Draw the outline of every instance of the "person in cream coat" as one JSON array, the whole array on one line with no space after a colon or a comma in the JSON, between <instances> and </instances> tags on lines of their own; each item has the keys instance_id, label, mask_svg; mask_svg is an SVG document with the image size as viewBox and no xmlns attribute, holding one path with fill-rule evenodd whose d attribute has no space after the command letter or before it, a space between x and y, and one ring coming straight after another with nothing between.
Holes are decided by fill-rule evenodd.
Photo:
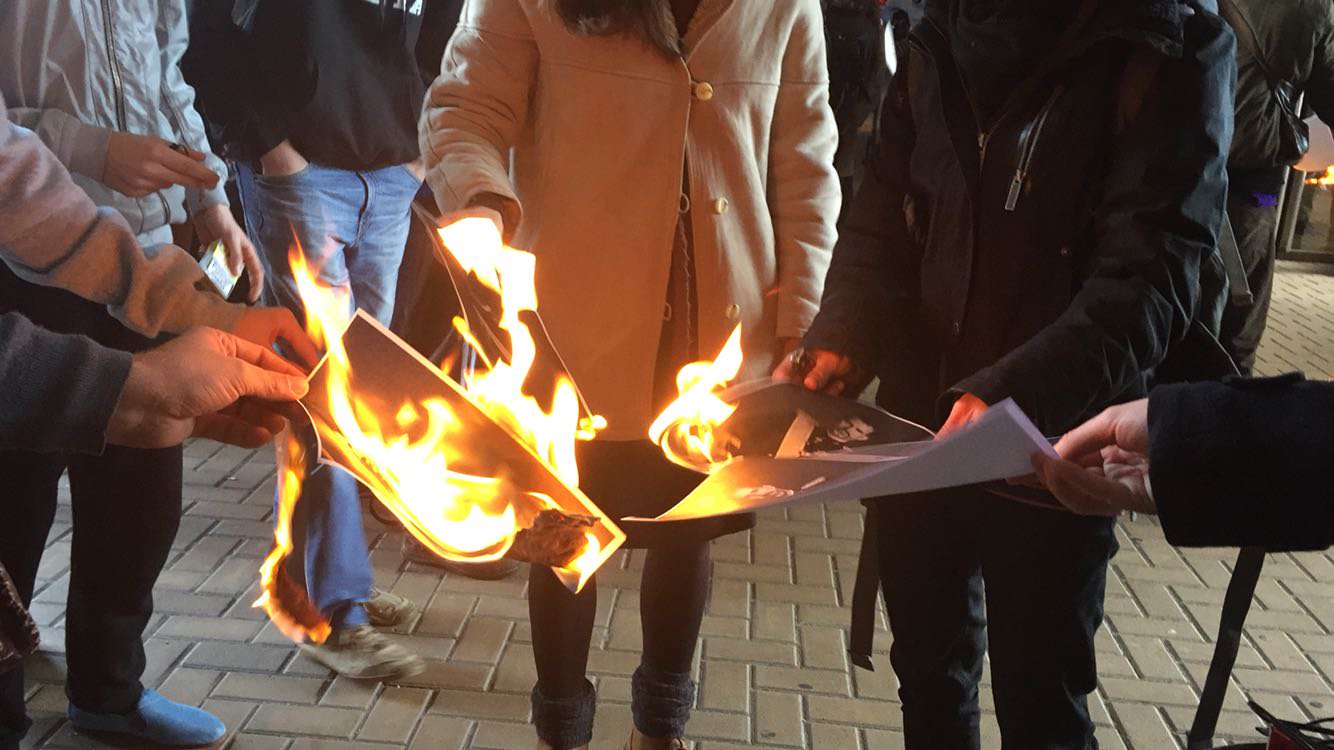
<instances>
[{"instance_id":1,"label":"person in cream coat","mask_svg":"<svg viewBox=\"0 0 1334 750\"><path fill-rule=\"evenodd\" d=\"M540 308L554 340L594 411L606 417L610 426L597 441L580 446L581 487L610 517L654 516L670 507L696 484L699 477L668 462L645 435L654 414L675 397L674 375L683 363L715 355L738 324L743 328L744 378L762 377L805 331L816 313L835 234L841 194L832 164L837 136L829 101L822 19L819 0L468 0L422 114L421 139L429 183L445 216L468 210L493 217L511 245L536 252ZM695 688L689 673L709 588L708 539L750 526L754 519L691 523L658 540L631 529L630 546L647 546L640 597L645 653L632 681L633 748L680 748ZM578 597L565 590L549 570L534 565L529 595L538 680L533 692L533 718L541 748L577 748L591 741L595 696L585 674L597 593L594 581Z\"/></svg>"}]
</instances>

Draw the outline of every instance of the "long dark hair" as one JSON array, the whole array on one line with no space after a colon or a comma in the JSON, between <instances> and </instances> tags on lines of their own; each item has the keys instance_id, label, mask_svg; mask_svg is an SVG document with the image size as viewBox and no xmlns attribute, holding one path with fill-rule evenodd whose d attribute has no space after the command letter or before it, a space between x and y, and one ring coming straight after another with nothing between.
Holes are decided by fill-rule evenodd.
<instances>
[{"instance_id":1,"label":"long dark hair","mask_svg":"<svg viewBox=\"0 0 1334 750\"><path fill-rule=\"evenodd\" d=\"M669 0L552 0L558 13L569 29L577 34L604 35L626 33L638 35L669 56L677 56L681 52L680 41L674 16Z\"/></svg>"}]
</instances>

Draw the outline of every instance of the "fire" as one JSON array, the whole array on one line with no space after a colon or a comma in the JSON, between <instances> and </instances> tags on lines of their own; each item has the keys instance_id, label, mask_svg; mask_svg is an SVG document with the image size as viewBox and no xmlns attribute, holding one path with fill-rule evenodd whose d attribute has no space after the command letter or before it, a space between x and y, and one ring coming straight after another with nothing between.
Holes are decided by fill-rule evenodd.
<instances>
[{"instance_id":1,"label":"fire","mask_svg":"<svg viewBox=\"0 0 1334 750\"><path fill-rule=\"evenodd\" d=\"M306 331L325 348L326 394L334 435L322 436L360 459L364 469L357 475L415 538L440 557L480 563L501 558L511 549L516 535L543 509L561 510L550 496L517 487L498 467L496 476L472 476L450 468L469 455L470 439L447 400L434 398L402 403L386 415L357 396L354 374L342 337L351 305L335 290L318 282L298 246L289 254L293 275L306 312ZM549 409L522 390L538 355L535 338L520 314L537 310L534 255L506 247L495 224L485 218L466 218L439 230L441 239L465 270L502 298L501 329L509 336L510 359L488 362L460 384L476 405L528 448L569 488L577 487L579 477L575 454L576 439L591 439L606 422L597 417L580 420L580 401L573 383L565 376L556 377ZM329 634L328 622L291 613L293 597L301 610L304 592L294 597L281 588L281 564L291 551L290 518L305 475L290 446L285 456L280 450L281 488L274 549L261 572L263 591L257 603L290 638L321 641ZM555 574L578 591L624 539L623 533L606 523L614 534L603 539L588 532L583 550ZM454 324L466 340L474 340L461 319Z\"/></svg>"},{"instance_id":2,"label":"fire","mask_svg":"<svg viewBox=\"0 0 1334 750\"><path fill-rule=\"evenodd\" d=\"M1324 187L1328 187L1334 184L1334 166L1330 166L1321 174L1308 177L1305 182L1308 185L1312 185Z\"/></svg>"},{"instance_id":3,"label":"fire","mask_svg":"<svg viewBox=\"0 0 1334 750\"><path fill-rule=\"evenodd\" d=\"M741 328L738 324L715 360L690 363L682 368L677 375L678 398L655 419L649 430L649 438L659 445L670 460L682 466L700 471L711 471L733 458L726 440L719 435L717 428L733 414L737 406L721 399L719 393L725 385L736 378L742 365Z\"/></svg>"}]
</instances>

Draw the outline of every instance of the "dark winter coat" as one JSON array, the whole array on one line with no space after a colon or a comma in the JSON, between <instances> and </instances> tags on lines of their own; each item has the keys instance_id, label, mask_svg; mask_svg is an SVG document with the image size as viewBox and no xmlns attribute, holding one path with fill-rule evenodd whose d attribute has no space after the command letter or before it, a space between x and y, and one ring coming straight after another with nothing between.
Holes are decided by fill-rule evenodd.
<instances>
[{"instance_id":1,"label":"dark winter coat","mask_svg":"<svg viewBox=\"0 0 1334 750\"><path fill-rule=\"evenodd\" d=\"M990 404L1012 396L1047 434L1058 434L1108 405L1141 396L1169 349L1182 340L1197 307L1200 263L1214 252L1227 189L1225 165L1232 123L1234 37L1222 19L1173 0L1103 1L1077 41L1051 65L1028 97L1005 94L983 128L950 50L949 1L936 4L913 32L906 76L901 73L885 107L879 153L841 229L820 311L805 344L847 353L881 381L878 401L893 412L939 425L955 397L969 391ZM1133 49L1146 47L1162 55L1132 122L1120 124L1123 72Z\"/></svg>"},{"instance_id":2,"label":"dark winter coat","mask_svg":"<svg viewBox=\"0 0 1334 750\"><path fill-rule=\"evenodd\" d=\"M1306 381L1295 374L1276 378L1166 386L1153 390L1149 404L1151 483L1165 535L1170 543L1181 546L1261 546L1275 551L1321 549L1334 543L1334 483L1326 469L1334 448L1334 383Z\"/></svg>"}]
</instances>

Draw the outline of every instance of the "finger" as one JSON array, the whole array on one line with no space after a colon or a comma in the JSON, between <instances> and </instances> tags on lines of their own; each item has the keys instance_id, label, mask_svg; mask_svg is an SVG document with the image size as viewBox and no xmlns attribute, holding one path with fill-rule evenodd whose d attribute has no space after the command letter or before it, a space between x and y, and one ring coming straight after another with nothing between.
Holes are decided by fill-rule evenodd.
<instances>
[{"instance_id":1,"label":"finger","mask_svg":"<svg viewBox=\"0 0 1334 750\"><path fill-rule=\"evenodd\" d=\"M841 379L835 379L830 381L823 391L826 394L833 396L838 396L843 394L847 386L846 382Z\"/></svg>"},{"instance_id":2,"label":"finger","mask_svg":"<svg viewBox=\"0 0 1334 750\"><path fill-rule=\"evenodd\" d=\"M1102 448L1115 444L1115 424L1110 412L1104 411L1066 434L1055 445L1056 452L1063 458L1078 457L1090 454L1100 454Z\"/></svg>"},{"instance_id":3,"label":"finger","mask_svg":"<svg viewBox=\"0 0 1334 750\"><path fill-rule=\"evenodd\" d=\"M244 240L245 264L249 272L250 287L249 292L249 302L254 303L258 302L266 280L263 265L254 247L248 240Z\"/></svg>"},{"instance_id":4,"label":"finger","mask_svg":"<svg viewBox=\"0 0 1334 750\"><path fill-rule=\"evenodd\" d=\"M818 392L824 390L829 381L836 373L839 363L837 357L821 352L814 355L815 360L802 384L809 390Z\"/></svg>"},{"instance_id":5,"label":"finger","mask_svg":"<svg viewBox=\"0 0 1334 750\"><path fill-rule=\"evenodd\" d=\"M246 260L244 249L236 238L232 237L225 241L224 245L226 252L227 265L230 273L234 276L239 276L244 268Z\"/></svg>"},{"instance_id":6,"label":"finger","mask_svg":"<svg viewBox=\"0 0 1334 750\"><path fill-rule=\"evenodd\" d=\"M789 358L783 357L772 373L771 378L776 381L785 382L798 382L801 380L794 371L794 366Z\"/></svg>"},{"instance_id":7,"label":"finger","mask_svg":"<svg viewBox=\"0 0 1334 750\"><path fill-rule=\"evenodd\" d=\"M227 348L226 353L249 365L279 374L295 377L304 381L304 373L292 363L278 355L269 348L228 333L218 331L225 339Z\"/></svg>"},{"instance_id":8,"label":"finger","mask_svg":"<svg viewBox=\"0 0 1334 750\"><path fill-rule=\"evenodd\" d=\"M1097 476L1072 463L1043 455L1035 460L1035 467L1045 486L1063 505L1078 513L1086 515L1115 516L1129 505L1128 492L1120 485Z\"/></svg>"},{"instance_id":9,"label":"finger","mask_svg":"<svg viewBox=\"0 0 1334 750\"><path fill-rule=\"evenodd\" d=\"M279 340L286 344L288 351L308 370L313 370L320 361L320 355L314 343L306 332L296 324L295 319L289 316L280 328L277 334Z\"/></svg>"},{"instance_id":10,"label":"finger","mask_svg":"<svg viewBox=\"0 0 1334 750\"><path fill-rule=\"evenodd\" d=\"M281 432L287 425L288 421L286 417L293 402L276 402L264 401L248 398L243 398L230 407L220 411L220 413L249 423L273 433Z\"/></svg>"},{"instance_id":11,"label":"finger","mask_svg":"<svg viewBox=\"0 0 1334 750\"><path fill-rule=\"evenodd\" d=\"M178 184L187 185L202 188L213 188L218 184L219 176L198 160L188 155L180 153L165 145L158 149L154 149L152 155L158 165L173 175Z\"/></svg>"}]
</instances>

